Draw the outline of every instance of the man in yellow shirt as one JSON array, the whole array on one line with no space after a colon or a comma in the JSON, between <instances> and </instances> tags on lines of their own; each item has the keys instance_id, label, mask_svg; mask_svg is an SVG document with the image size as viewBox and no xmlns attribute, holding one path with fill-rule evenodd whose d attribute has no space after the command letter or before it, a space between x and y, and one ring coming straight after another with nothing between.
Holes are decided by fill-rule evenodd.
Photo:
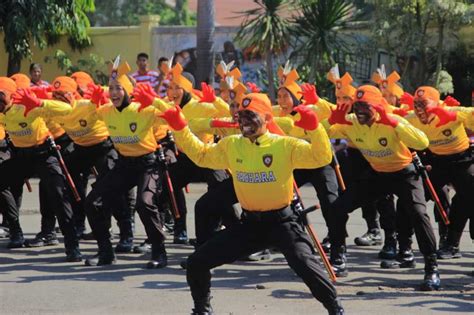
<instances>
[{"instance_id":1,"label":"man in yellow shirt","mask_svg":"<svg viewBox=\"0 0 474 315\"><path fill-rule=\"evenodd\" d=\"M440 282L436 258L436 240L426 211L423 184L412 163L412 156L409 148L420 150L426 149L429 143L425 134L411 125L407 121L400 117L386 113L382 105L383 98L380 92L376 87L367 85L358 88L353 106L354 113L346 116L347 108L341 106L336 109L326 123L331 125L328 131L330 137L349 139L360 151L370 164L371 168L361 175L356 184L349 187L335 203L333 215L331 221L333 228L329 230L332 244L331 253L331 261L337 275L347 275L345 252L345 228L349 213L366 203L375 200L383 194L392 193L398 196L404 212L397 212L397 216L401 215L413 224L420 249L425 259L425 276L420 290L435 290L439 288Z\"/></svg>"},{"instance_id":2,"label":"man in yellow shirt","mask_svg":"<svg viewBox=\"0 0 474 315\"><path fill-rule=\"evenodd\" d=\"M73 213L69 199L64 193L66 189L66 183L57 158L51 154L47 140L50 135L43 118L66 115L71 111L70 105L60 102L53 104L46 104L38 99L29 89L19 90L12 103L11 96L15 90L15 83L7 78L0 78L0 90L1 94L0 109L0 123L4 124L15 149L15 156L0 166L0 191L11 186L20 185L27 178L36 173L44 183L48 194L51 198L51 205L58 219L61 230L64 236L67 260L73 262L80 261L82 257L78 245L73 218ZM21 230L16 232L18 241L23 238Z\"/></svg>"},{"instance_id":3,"label":"man in yellow shirt","mask_svg":"<svg viewBox=\"0 0 474 315\"><path fill-rule=\"evenodd\" d=\"M416 127L425 133L429 140L429 146L423 158L425 164L431 165L430 177L434 185L438 190L448 184L452 185L455 191L449 213L450 223L447 229L447 238L445 244L441 244L438 253L438 258L443 259L457 258L461 257L459 250L459 243L465 226L473 211L474 197L474 157L466 131L473 116L472 112L467 109L452 110L451 108L440 106L440 93L432 87L422 86L415 91L414 112L409 114L405 118Z\"/></svg>"},{"instance_id":4,"label":"man in yellow shirt","mask_svg":"<svg viewBox=\"0 0 474 315\"><path fill-rule=\"evenodd\" d=\"M210 291L211 269L270 246L278 247L286 258L290 266L302 278L314 296L332 314L343 314L343 310L337 298L336 290L316 260L311 243L296 215L290 205L293 197L293 169L298 168L317 168L330 163L332 155L328 137L323 127L318 124L317 117L311 112L302 107L296 109L302 118L295 124L306 130L311 137L312 144L299 139L271 134L267 130L267 126L274 125L271 116L271 105L256 94L250 94L242 99L238 121L242 134L225 137L216 144L205 144L190 132L186 121L177 107L165 112L164 117L176 132L177 143L192 160L200 166L218 169L229 169L232 173L237 197L243 209L242 224L223 230L200 247L188 258L187 269L187 277L194 303L193 314L212 314L212 308L210 304Z\"/></svg>"}]
</instances>

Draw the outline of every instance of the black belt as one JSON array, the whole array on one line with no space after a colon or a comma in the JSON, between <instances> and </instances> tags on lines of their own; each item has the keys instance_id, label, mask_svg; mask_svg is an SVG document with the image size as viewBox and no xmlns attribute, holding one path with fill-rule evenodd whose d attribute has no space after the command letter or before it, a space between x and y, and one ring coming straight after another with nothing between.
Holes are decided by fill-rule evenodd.
<instances>
[{"instance_id":1,"label":"black belt","mask_svg":"<svg viewBox=\"0 0 474 315\"><path fill-rule=\"evenodd\" d=\"M289 206L280 209L263 211L250 211L243 208L242 218L243 220L259 222L259 221L264 222L279 222L284 221L291 217L294 213L293 209Z\"/></svg>"},{"instance_id":2,"label":"black belt","mask_svg":"<svg viewBox=\"0 0 474 315\"><path fill-rule=\"evenodd\" d=\"M445 155L441 155L435 154L431 152L428 153L428 159L432 159L429 161L434 164L438 163L449 162L467 162L472 161L473 157L472 149L471 147L466 150L462 152L453 154Z\"/></svg>"}]
</instances>

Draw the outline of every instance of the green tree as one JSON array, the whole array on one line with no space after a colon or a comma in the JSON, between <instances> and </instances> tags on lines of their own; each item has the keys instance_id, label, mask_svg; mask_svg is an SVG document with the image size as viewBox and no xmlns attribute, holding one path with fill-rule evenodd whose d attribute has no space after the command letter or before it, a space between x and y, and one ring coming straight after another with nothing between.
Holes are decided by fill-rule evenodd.
<instances>
[{"instance_id":1,"label":"green tree","mask_svg":"<svg viewBox=\"0 0 474 315\"><path fill-rule=\"evenodd\" d=\"M349 51L349 46L348 39L339 31L346 26L346 24L353 15L355 8L350 2L343 0L299 0L297 3L297 12L294 18L294 26L292 29L292 44L293 48L292 57L305 62L300 65L300 69L302 73L308 73L307 81L315 81L319 88L327 84L326 75L327 71L335 64L335 55L338 53L343 55Z\"/></svg>"},{"instance_id":2,"label":"green tree","mask_svg":"<svg viewBox=\"0 0 474 315\"><path fill-rule=\"evenodd\" d=\"M23 59L31 56L31 48L34 44L42 49L47 46L58 42L61 35L67 35L69 44L75 49L81 49L91 44L91 41L87 34L87 29L90 25L86 13L94 10L94 0L4 0L0 2L0 28L4 34L4 43L5 49L8 54L8 76L20 71L21 63Z\"/></svg>"},{"instance_id":3,"label":"green tree","mask_svg":"<svg viewBox=\"0 0 474 315\"><path fill-rule=\"evenodd\" d=\"M215 25L214 16L215 12L214 4L214 0L198 0L196 37L197 35L197 45L196 49L197 55L197 67L196 76L197 82L202 82L207 81L212 84L214 76L214 33Z\"/></svg>"},{"instance_id":4,"label":"green tree","mask_svg":"<svg viewBox=\"0 0 474 315\"><path fill-rule=\"evenodd\" d=\"M258 6L257 8L241 12L239 13L245 17L235 38L238 43L250 53L265 57L268 82L268 90L271 100L275 101L275 92L273 64L273 58L275 54L279 54L289 46L291 22L287 14L292 8L292 2L283 0L253 0Z\"/></svg>"}]
</instances>

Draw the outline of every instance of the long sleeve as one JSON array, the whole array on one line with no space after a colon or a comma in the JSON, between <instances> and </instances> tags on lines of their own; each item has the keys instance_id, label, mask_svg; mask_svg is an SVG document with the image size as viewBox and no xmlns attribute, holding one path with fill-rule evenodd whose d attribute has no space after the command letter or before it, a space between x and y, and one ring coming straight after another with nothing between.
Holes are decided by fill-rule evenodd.
<instances>
[{"instance_id":1,"label":"long sleeve","mask_svg":"<svg viewBox=\"0 0 474 315\"><path fill-rule=\"evenodd\" d=\"M45 100L43 101L42 102L42 106L36 111L32 111L32 113L35 112L35 115L47 118L52 117L59 116L63 116L67 115L71 113L72 109L71 105L68 104L61 101L53 100Z\"/></svg>"},{"instance_id":2,"label":"long sleeve","mask_svg":"<svg viewBox=\"0 0 474 315\"><path fill-rule=\"evenodd\" d=\"M216 97L215 102L214 100L213 104L217 111L217 117L226 117L230 116L229 106L222 98L218 97Z\"/></svg>"},{"instance_id":3,"label":"long sleeve","mask_svg":"<svg viewBox=\"0 0 474 315\"><path fill-rule=\"evenodd\" d=\"M159 98L155 98L154 102L152 103L152 107L153 106L162 112L164 112L169 109L173 107L174 107L174 105L165 101L164 100Z\"/></svg>"},{"instance_id":4,"label":"long sleeve","mask_svg":"<svg viewBox=\"0 0 474 315\"><path fill-rule=\"evenodd\" d=\"M326 165L330 163L332 159L332 153L328 136L323 126L319 125L317 129L313 131L307 131L311 138L311 143L294 138L287 138L295 144L291 146L291 160L293 168L318 168Z\"/></svg>"},{"instance_id":5,"label":"long sleeve","mask_svg":"<svg viewBox=\"0 0 474 315\"><path fill-rule=\"evenodd\" d=\"M403 143L409 147L416 150L423 150L427 148L429 144L429 141L426 135L420 130L416 128L412 125L406 120L401 117L394 115L390 115L397 118L399 123L395 129L398 136Z\"/></svg>"},{"instance_id":6,"label":"long sleeve","mask_svg":"<svg viewBox=\"0 0 474 315\"><path fill-rule=\"evenodd\" d=\"M185 127L183 130L175 131L175 137L177 144L188 156L191 160L199 166L214 169L225 169L229 168L226 146L228 138L224 138L216 144L205 144L201 141L190 131L189 127Z\"/></svg>"}]
</instances>

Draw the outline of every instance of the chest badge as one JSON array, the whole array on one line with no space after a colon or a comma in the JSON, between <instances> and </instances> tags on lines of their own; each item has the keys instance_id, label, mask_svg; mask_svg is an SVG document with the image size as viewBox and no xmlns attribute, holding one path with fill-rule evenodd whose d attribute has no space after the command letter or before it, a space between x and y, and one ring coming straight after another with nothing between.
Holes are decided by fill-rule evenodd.
<instances>
[{"instance_id":1,"label":"chest badge","mask_svg":"<svg viewBox=\"0 0 474 315\"><path fill-rule=\"evenodd\" d=\"M447 130L443 130L442 132L444 136L448 137L452 135L452 131L449 129L445 129Z\"/></svg>"},{"instance_id":2,"label":"chest badge","mask_svg":"<svg viewBox=\"0 0 474 315\"><path fill-rule=\"evenodd\" d=\"M24 122L20 122L19 125L21 128L26 128L28 124Z\"/></svg>"},{"instance_id":3,"label":"chest badge","mask_svg":"<svg viewBox=\"0 0 474 315\"><path fill-rule=\"evenodd\" d=\"M273 161L273 155L271 154L265 154L264 156L263 154L262 160L263 158L263 162L266 167L270 167Z\"/></svg>"},{"instance_id":4,"label":"chest badge","mask_svg":"<svg viewBox=\"0 0 474 315\"><path fill-rule=\"evenodd\" d=\"M137 130L137 123L133 122L129 124L130 129L133 133L134 132Z\"/></svg>"},{"instance_id":5,"label":"chest badge","mask_svg":"<svg viewBox=\"0 0 474 315\"><path fill-rule=\"evenodd\" d=\"M386 147L388 143L387 138L383 137L384 138L379 138L379 142L382 146Z\"/></svg>"},{"instance_id":6,"label":"chest badge","mask_svg":"<svg viewBox=\"0 0 474 315\"><path fill-rule=\"evenodd\" d=\"M81 119L80 118L79 123L81 127L86 127L87 125L87 121L83 119Z\"/></svg>"}]
</instances>

